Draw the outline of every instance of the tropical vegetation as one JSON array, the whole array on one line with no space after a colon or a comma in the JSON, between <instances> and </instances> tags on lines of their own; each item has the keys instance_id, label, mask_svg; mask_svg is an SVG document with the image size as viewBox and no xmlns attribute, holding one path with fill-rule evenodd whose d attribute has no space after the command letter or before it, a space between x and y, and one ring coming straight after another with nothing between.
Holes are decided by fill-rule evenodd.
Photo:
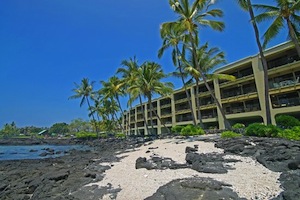
<instances>
[{"instance_id":1,"label":"tropical vegetation","mask_svg":"<svg viewBox=\"0 0 300 200\"><path fill-rule=\"evenodd\" d=\"M219 110L227 130L244 130L244 126L231 127L220 102L216 97L213 90L208 82L213 79L224 79L234 81L235 77L224 74L214 74L211 72L222 64L226 63L225 54L222 50L216 47L211 47L205 39L199 36L208 28L221 33L225 28L225 24L222 20L223 12L221 9L215 8L216 0L169 0L169 4L177 19L167 22L162 23L160 27L160 35L162 40L162 44L158 51L158 57L160 58L167 52L171 52L171 56L174 67L172 74L174 76L180 78L187 98L193 124L187 128L178 126L172 128L172 132L181 133L183 129L191 130L197 127L204 128L200 109L201 104L199 92L199 82L203 82L213 101ZM163 126L164 123L153 107L152 103L152 99L158 95L165 96L172 92L173 86L172 82L162 81L168 76L163 70L163 66L154 61L146 60L140 64L135 56L127 59L121 61L121 67L119 67L114 75L106 80L100 80L100 89L96 90L94 88L95 81L90 82L88 78L83 78L80 85L75 83L74 94L69 99L74 99L81 98L80 105L81 107L86 101L88 105L88 115L95 131L99 134L105 132L113 133L117 134L126 130L132 133L128 118L123 118L126 109L131 110L133 104L140 104L146 134L156 134L153 119L155 116ZM251 0L236 0L242 9L248 13L250 17L250 21L254 31L254 37L260 53L264 75L264 104L266 112L266 125L261 126L260 124L248 126L245 130L245 134L251 135L256 134L260 136L278 136L280 131L275 126L271 125L270 103L269 98L268 68L266 59L264 55L264 49L270 40L276 36L278 32L284 28L284 23L288 28L289 35L298 51L299 41L299 12L300 0L275 0L275 5L253 5ZM191 95L189 89L190 84L196 84L196 113L193 112ZM259 23L270 20L274 20L261 39L259 27ZM127 105L124 107L122 99L127 99ZM255 134L252 130L259 131ZM128 127L122 127L124 123ZM138 123L134 120L136 127ZM136 130L138 135L140 130Z\"/></svg>"}]
</instances>

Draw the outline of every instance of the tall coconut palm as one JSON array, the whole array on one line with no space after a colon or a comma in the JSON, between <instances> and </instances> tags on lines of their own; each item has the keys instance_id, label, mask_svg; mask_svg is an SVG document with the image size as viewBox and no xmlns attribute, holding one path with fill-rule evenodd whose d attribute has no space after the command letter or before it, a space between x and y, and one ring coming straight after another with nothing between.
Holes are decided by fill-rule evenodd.
<instances>
[{"instance_id":1,"label":"tall coconut palm","mask_svg":"<svg viewBox=\"0 0 300 200\"><path fill-rule=\"evenodd\" d=\"M116 101L112 98L101 98L99 101L101 106L100 106L98 110L99 116L101 116L102 120L105 125L106 132L107 131L112 131L116 129L117 124L117 122L119 127L120 125L120 121L117 121L117 116L116 114L119 110L119 108Z\"/></svg>"},{"instance_id":2,"label":"tall coconut palm","mask_svg":"<svg viewBox=\"0 0 300 200\"><path fill-rule=\"evenodd\" d=\"M205 85L218 107L224 120L225 128L231 129L230 124L227 119L224 111L220 103L215 96L212 90L207 82L207 78L201 69L198 65L197 51L197 47L199 43L198 32L198 28L207 26L217 31L222 31L225 27L224 23L220 21L210 20L211 18L218 17L223 17L223 12L218 9L209 9L215 2L214 0L208 1L210 0L194 0L191 4L189 0L169 0L170 5L176 14L178 14L179 18L176 22L166 22L169 23L175 23L179 24L183 28L184 28L189 36L189 43L193 59L194 59L193 63L199 71L199 75L200 75Z\"/></svg>"},{"instance_id":3,"label":"tall coconut palm","mask_svg":"<svg viewBox=\"0 0 300 200\"><path fill-rule=\"evenodd\" d=\"M172 91L173 85L171 82L167 82L163 83L162 79L166 77L166 75L163 71L160 65L154 62L144 62L137 72L137 75L139 78L135 85L130 86L129 89L132 93L132 98L136 99L139 95L140 101L141 101L140 95L142 95L148 99L148 103L150 107L150 113L151 133L153 133L153 117L152 115L153 111L152 98L154 94L165 95L169 95Z\"/></svg>"},{"instance_id":4,"label":"tall coconut palm","mask_svg":"<svg viewBox=\"0 0 300 200\"><path fill-rule=\"evenodd\" d=\"M203 72L205 76L209 79L223 79L232 81L235 80L235 77L230 75L224 74L210 74L210 71L216 67L222 64L226 63L225 56L224 52L220 51L220 49L215 47L213 48L209 48L208 42L198 49L197 50L197 56L198 62L197 64L193 64L194 58L190 58L190 59L185 68L185 72L186 70L192 76L196 83L196 94L197 100L196 102L198 118L200 126L203 127L202 118L200 108L199 90L200 86L199 83L201 79L200 72L201 71ZM197 65L200 68L196 68Z\"/></svg>"},{"instance_id":5,"label":"tall coconut palm","mask_svg":"<svg viewBox=\"0 0 300 200\"><path fill-rule=\"evenodd\" d=\"M263 36L264 40L263 46L265 47L271 39L275 37L279 32L286 25L288 29L288 34L295 46L299 57L300 57L299 35L300 27L300 0L275 0L277 6L267 5L252 5L256 8L262 11L262 13L256 16L255 19L258 23L267 20L273 20L271 24L264 34ZM247 2L250 3L252 2Z\"/></svg>"},{"instance_id":6,"label":"tall coconut palm","mask_svg":"<svg viewBox=\"0 0 300 200\"><path fill-rule=\"evenodd\" d=\"M117 102L119 108L123 117L124 113L120 102L120 96L124 95L124 92L122 88L122 84L119 78L115 76L114 76L110 78L109 78L108 82L102 81L100 81L103 87L99 90L99 93L103 95L103 98L110 99L108 98L115 99ZM124 132L124 128L122 125L121 127Z\"/></svg>"},{"instance_id":7,"label":"tall coconut palm","mask_svg":"<svg viewBox=\"0 0 300 200\"><path fill-rule=\"evenodd\" d=\"M117 74L121 74L122 78L121 81L124 91L128 90L128 88L138 80L138 76L136 76L138 68L139 68L138 61L136 58L137 57L133 57L128 60L123 60L121 63L122 67L118 68L117 73ZM128 93L129 98L128 103L129 108L130 106L130 110L132 110L132 102L130 101L131 97L131 95L129 91ZM137 128L137 123L135 120L135 125ZM127 124L129 124L128 120L127 119ZM130 130L130 124L129 126L129 132Z\"/></svg>"},{"instance_id":8,"label":"tall coconut palm","mask_svg":"<svg viewBox=\"0 0 300 200\"><path fill-rule=\"evenodd\" d=\"M183 71L182 66L181 60L185 55L185 47L184 42L187 42L188 38L186 34L184 29L182 29L182 27L177 24L173 23L166 23L161 26L160 33L161 37L163 40L163 44L161 48L159 49L158 53L158 57L161 58L165 50L169 48L172 48L172 60L174 65L179 71L179 77L180 77L183 84L188 101L191 112L193 123L195 126L197 123L195 117L194 111L192 105L190 94L188 91L187 85L185 81L185 75ZM179 45L183 46L181 51L180 52Z\"/></svg>"},{"instance_id":9,"label":"tall coconut palm","mask_svg":"<svg viewBox=\"0 0 300 200\"><path fill-rule=\"evenodd\" d=\"M266 110L266 122L267 124L271 124L271 114L270 110L269 91L268 71L267 61L264 55L263 48L262 44L261 46L259 30L256 23L256 19L253 12L251 0L237 0L241 8L249 13L252 25L254 30L256 42L258 47L262 63L264 76L264 98Z\"/></svg>"},{"instance_id":10,"label":"tall coconut palm","mask_svg":"<svg viewBox=\"0 0 300 200\"><path fill-rule=\"evenodd\" d=\"M90 99L95 93L93 90L93 86L95 83L94 81L90 82L88 78L83 78L80 85L76 83L73 84L75 84L75 88L71 90L75 93L75 94L69 97L69 99L76 99L81 98L80 106L81 108L86 101L88 105L88 109L91 110L91 106L89 98ZM95 126L95 130L98 135L98 129L96 124ZM96 121L93 113L92 115L92 119L94 122Z\"/></svg>"}]
</instances>

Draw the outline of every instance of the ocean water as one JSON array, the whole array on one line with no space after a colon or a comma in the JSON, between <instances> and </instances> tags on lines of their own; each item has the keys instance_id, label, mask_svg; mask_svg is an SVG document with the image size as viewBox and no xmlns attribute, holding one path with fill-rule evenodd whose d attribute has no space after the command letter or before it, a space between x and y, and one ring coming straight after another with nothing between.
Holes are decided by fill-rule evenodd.
<instances>
[{"instance_id":1,"label":"ocean water","mask_svg":"<svg viewBox=\"0 0 300 200\"><path fill-rule=\"evenodd\" d=\"M86 150L90 149L90 147L82 145L26 145L22 146L22 145L15 146L9 145L0 145L0 161L3 160L10 160L31 159L35 159L52 158L61 156L65 155L68 151L73 149L80 150ZM50 152L45 149L51 149L55 150L53 155L41 156L39 155L46 152L46 153Z\"/></svg>"}]
</instances>

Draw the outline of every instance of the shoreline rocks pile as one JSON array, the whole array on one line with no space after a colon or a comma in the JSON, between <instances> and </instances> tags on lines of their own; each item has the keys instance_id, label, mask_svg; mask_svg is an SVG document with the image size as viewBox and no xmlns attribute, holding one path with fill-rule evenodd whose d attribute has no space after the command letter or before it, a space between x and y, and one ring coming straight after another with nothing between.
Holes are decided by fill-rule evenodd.
<instances>
[{"instance_id":1,"label":"shoreline rocks pile","mask_svg":"<svg viewBox=\"0 0 300 200\"><path fill-rule=\"evenodd\" d=\"M68 155L56 158L49 158L38 160L24 160L0 161L0 199L97 199L101 198L106 194L111 194L112 188L83 187L84 185L102 180L104 176L103 173L111 167L103 164L104 163L118 162L121 158L116 155L123 152L127 149L132 149L138 147L143 144L144 140L126 140L108 139L106 140L85 141L73 140L68 141L64 140L50 140L8 141L0 140L0 144L18 144L22 145L27 144L86 144L95 148L93 150L83 151L74 150ZM237 160L231 159L224 159L224 155L229 155L250 156L269 169L273 171L282 173L279 180L284 191L273 200L280 200L297 199L300 195L300 142L289 141L282 139L267 138L245 137L230 139L223 139L215 137L205 139L195 137L190 140L200 140L210 142L215 142L216 147L224 149L224 154L198 154L197 150L202 147L195 146L186 148L186 163L182 164L177 163L170 158L164 158L154 155L150 159L140 158L136 161L136 169L143 168L150 169L171 169L190 168L200 172L211 173L226 173L230 168L225 164L229 162L237 162ZM159 188L155 194L147 199L157 199L170 198L176 194L184 200L185 195L200 195L204 196L211 195L215 196L222 195L228 199L239 199L237 195L224 183L204 178L194 177L189 179L181 179L175 180ZM111 198L113 199L117 196L118 190L116 190ZM176 193L183 190L187 192Z\"/></svg>"}]
</instances>

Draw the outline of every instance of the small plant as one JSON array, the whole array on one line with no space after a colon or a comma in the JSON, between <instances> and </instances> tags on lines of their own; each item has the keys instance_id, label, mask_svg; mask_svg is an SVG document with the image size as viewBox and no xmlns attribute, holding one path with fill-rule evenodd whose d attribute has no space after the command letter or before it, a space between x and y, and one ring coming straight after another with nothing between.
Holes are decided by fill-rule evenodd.
<instances>
[{"instance_id":1,"label":"small plant","mask_svg":"<svg viewBox=\"0 0 300 200\"><path fill-rule=\"evenodd\" d=\"M117 133L115 137L119 139L123 139L127 137L126 136L124 133Z\"/></svg>"},{"instance_id":2,"label":"small plant","mask_svg":"<svg viewBox=\"0 0 300 200\"><path fill-rule=\"evenodd\" d=\"M221 138L232 138L241 137L242 135L243 134L239 134L232 131L224 131L223 133L222 131Z\"/></svg>"},{"instance_id":3,"label":"small plant","mask_svg":"<svg viewBox=\"0 0 300 200\"><path fill-rule=\"evenodd\" d=\"M278 134L279 137L291 140L300 140L300 126L296 126L291 129L286 129L282 131L282 132Z\"/></svg>"},{"instance_id":4,"label":"small plant","mask_svg":"<svg viewBox=\"0 0 300 200\"><path fill-rule=\"evenodd\" d=\"M86 132L79 132L77 133L76 134L76 138L81 139L93 139L97 138L97 134L96 133Z\"/></svg>"},{"instance_id":5,"label":"small plant","mask_svg":"<svg viewBox=\"0 0 300 200\"><path fill-rule=\"evenodd\" d=\"M235 129L241 129L245 128L245 125L241 123L237 123L233 125L232 128Z\"/></svg>"},{"instance_id":6,"label":"small plant","mask_svg":"<svg viewBox=\"0 0 300 200\"><path fill-rule=\"evenodd\" d=\"M181 133L181 131L184 127L185 126L181 126L177 125L171 128L172 133L178 134L176 133Z\"/></svg>"},{"instance_id":7,"label":"small plant","mask_svg":"<svg viewBox=\"0 0 300 200\"><path fill-rule=\"evenodd\" d=\"M290 129L296 126L300 126L300 121L296 118L292 116L286 115L278 115L280 116L276 116L275 118L277 126L279 126L281 128L286 129Z\"/></svg>"},{"instance_id":8,"label":"small plant","mask_svg":"<svg viewBox=\"0 0 300 200\"><path fill-rule=\"evenodd\" d=\"M267 125L267 126L263 124L259 123L253 123L248 126L245 131L245 135L251 136L266 137L277 137L281 130L281 129L273 125Z\"/></svg>"},{"instance_id":9,"label":"small plant","mask_svg":"<svg viewBox=\"0 0 300 200\"><path fill-rule=\"evenodd\" d=\"M181 129L180 135L185 136L203 135L205 133L203 129L200 127L199 126L187 125L187 126Z\"/></svg>"},{"instance_id":10,"label":"small plant","mask_svg":"<svg viewBox=\"0 0 300 200\"><path fill-rule=\"evenodd\" d=\"M103 139L107 139L108 138L108 134L106 133L102 133L98 136Z\"/></svg>"},{"instance_id":11,"label":"small plant","mask_svg":"<svg viewBox=\"0 0 300 200\"><path fill-rule=\"evenodd\" d=\"M264 131L263 130L265 127L265 125L260 123L255 123L251 124L247 127L245 131L245 135L250 136L261 136L259 137L263 136Z\"/></svg>"}]
</instances>

